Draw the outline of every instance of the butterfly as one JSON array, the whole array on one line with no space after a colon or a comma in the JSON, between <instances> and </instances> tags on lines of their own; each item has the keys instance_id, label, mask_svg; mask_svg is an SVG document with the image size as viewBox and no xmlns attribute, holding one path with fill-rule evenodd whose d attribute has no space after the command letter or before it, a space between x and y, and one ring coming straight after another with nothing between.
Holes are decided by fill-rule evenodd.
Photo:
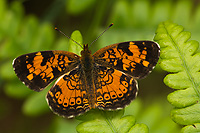
<instances>
[{"instance_id":1,"label":"butterfly","mask_svg":"<svg viewBox=\"0 0 200 133\"><path fill-rule=\"evenodd\" d=\"M157 63L160 55L160 49L158 44L152 41L130 41L126 42L123 42L110 45L99 50L92 55L87 44L83 45L83 49L80 56L74 53L66 51L59 51L55 50L51 51L41 51L22 55L13 60L13 67L16 74L21 81L32 90L40 92L53 81L58 79L48 92L46 98L50 108L55 113L61 116L71 118L78 115L95 108L107 110L112 110L124 108L127 105L137 96L138 90L137 79L141 79L145 77L150 73Z\"/></svg>"}]
</instances>

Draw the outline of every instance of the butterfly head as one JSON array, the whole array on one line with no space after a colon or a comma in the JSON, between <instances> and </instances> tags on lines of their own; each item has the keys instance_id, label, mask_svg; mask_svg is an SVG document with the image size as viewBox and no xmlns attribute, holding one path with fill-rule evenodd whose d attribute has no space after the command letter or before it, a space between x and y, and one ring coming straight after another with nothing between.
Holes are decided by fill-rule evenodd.
<instances>
[{"instance_id":1,"label":"butterfly head","mask_svg":"<svg viewBox=\"0 0 200 133\"><path fill-rule=\"evenodd\" d=\"M83 49L81 52L81 56L85 56L87 54L91 54L91 50L89 50L88 44L84 44Z\"/></svg>"}]
</instances>

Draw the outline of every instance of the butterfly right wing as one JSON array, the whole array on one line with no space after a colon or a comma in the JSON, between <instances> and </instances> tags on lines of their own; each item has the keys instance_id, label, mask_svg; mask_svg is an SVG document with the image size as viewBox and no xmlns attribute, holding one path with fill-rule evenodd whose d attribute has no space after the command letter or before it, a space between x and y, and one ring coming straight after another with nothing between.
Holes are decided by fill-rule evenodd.
<instances>
[{"instance_id":1,"label":"butterfly right wing","mask_svg":"<svg viewBox=\"0 0 200 133\"><path fill-rule=\"evenodd\" d=\"M73 53L65 51L40 51L42 52L38 52L27 54L20 56L13 60L13 67L16 74L21 81L27 86L31 89L35 91L40 91L42 90L50 83L55 79L67 72L71 70L75 67L80 63L80 56L77 55Z\"/></svg>"},{"instance_id":2,"label":"butterfly right wing","mask_svg":"<svg viewBox=\"0 0 200 133\"><path fill-rule=\"evenodd\" d=\"M100 109L112 110L124 108L127 105L137 96L138 89L137 82L134 78L129 75L122 72L118 70L111 68L110 68L96 64L95 68L94 69L94 80L96 91L96 107Z\"/></svg>"},{"instance_id":3,"label":"butterfly right wing","mask_svg":"<svg viewBox=\"0 0 200 133\"><path fill-rule=\"evenodd\" d=\"M94 53L93 58L96 66L94 70L95 74L94 83L95 81L96 97L97 102L96 107L102 109L111 110L116 109L123 108L127 105L136 97L138 90L137 83L136 79L141 79L148 75L152 70L156 64L159 58L159 54L160 50L158 44L154 42L150 41L132 41L128 42L124 42L111 45L103 48Z\"/></svg>"},{"instance_id":4,"label":"butterfly right wing","mask_svg":"<svg viewBox=\"0 0 200 133\"><path fill-rule=\"evenodd\" d=\"M140 79L145 77L150 73L157 63L159 58L160 53L160 49L158 44L152 41L132 41L128 42L124 42L110 45L99 50L93 54L94 59L96 64L103 64L103 66L104 66L116 69L132 76L136 79Z\"/></svg>"}]
</instances>

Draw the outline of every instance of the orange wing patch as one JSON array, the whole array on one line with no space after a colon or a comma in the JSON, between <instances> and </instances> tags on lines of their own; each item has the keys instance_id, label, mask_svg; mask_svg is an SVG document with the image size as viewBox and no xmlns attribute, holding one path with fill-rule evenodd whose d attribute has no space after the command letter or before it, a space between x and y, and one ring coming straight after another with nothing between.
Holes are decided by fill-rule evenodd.
<instances>
[{"instance_id":1,"label":"orange wing patch","mask_svg":"<svg viewBox=\"0 0 200 133\"><path fill-rule=\"evenodd\" d=\"M86 86L81 76L82 75L82 71L78 67L65 74L58 79L55 84L50 90L47 95L47 100L49 104L49 105L53 111L53 112L57 113L62 116L69 117L67 118L73 117L79 114L83 113L87 111L91 108L89 104L87 95L86 94Z\"/></svg>"},{"instance_id":2,"label":"orange wing patch","mask_svg":"<svg viewBox=\"0 0 200 133\"><path fill-rule=\"evenodd\" d=\"M131 77L118 70L102 66L98 66L98 64L94 70L96 74L95 75L95 79L97 80L94 80L95 84L97 101L96 103L96 107L109 110L110 109L115 109L122 108L126 105L128 104L136 97L138 89L137 86L137 81L135 80Z\"/></svg>"},{"instance_id":3,"label":"orange wing patch","mask_svg":"<svg viewBox=\"0 0 200 133\"><path fill-rule=\"evenodd\" d=\"M52 72L53 72L53 69L50 67L49 66L55 67L58 64L55 64L59 61L56 58L52 59L54 57L52 57L48 60L54 60L52 61L46 62L46 65L42 66L44 65L41 65L44 59L44 56L40 53L42 52L37 52L39 53L36 53L34 58L32 64L27 64L30 62L26 61L27 65L27 69L28 69L30 74L28 75L27 76L28 80L32 80L35 74L36 75L40 75L41 77L44 81L45 82L47 82L47 78L50 78L50 80L54 78L54 76ZM26 58L29 58L27 54ZM58 69L60 69L59 66Z\"/></svg>"},{"instance_id":4,"label":"orange wing patch","mask_svg":"<svg viewBox=\"0 0 200 133\"><path fill-rule=\"evenodd\" d=\"M51 82L58 77L72 69L77 66L80 62L80 57L77 55L70 52L60 51L44 51L40 52L32 53L20 56L14 60L13 65L15 71L21 81L25 83L28 87L36 91L40 91L44 88Z\"/></svg>"}]
</instances>

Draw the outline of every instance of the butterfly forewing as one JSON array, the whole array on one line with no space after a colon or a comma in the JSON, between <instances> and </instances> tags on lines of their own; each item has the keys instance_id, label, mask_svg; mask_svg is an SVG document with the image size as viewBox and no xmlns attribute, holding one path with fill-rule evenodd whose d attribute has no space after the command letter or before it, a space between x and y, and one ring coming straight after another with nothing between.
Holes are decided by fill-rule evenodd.
<instances>
[{"instance_id":1,"label":"butterfly forewing","mask_svg":"<svg viewBox=\"0 0 200 133\"><path fill-rule=\"evenodd\" d=\"M95 62L99 64L103 64L105 66L119 70L132 76L137 79L143 78L148 75L149 72L153 69L157 62L159 58L159 52L160 50L158 44L154 42L150 41L132 41L128 42L124 42L111 45L108 46L101 49L94 53L93 57L94 57Z\"/></svg>"},{"instance_id":2,"label":"butterfly forewing","mask_svg":"<svg viewBox=\"0 0 200 133\"><path fill-rule=\"evenodd\" d=\"M36 91L40 91L44 88L55 79L65 73L69 71L78 65L80 61L80 57L77 55L73 53L64 51L41 51L43 52L38 52L27 54L20 56L13 61L13 67L16 74L22 82L26 85L31 89Z\"/></svg>"}]
</instances>

